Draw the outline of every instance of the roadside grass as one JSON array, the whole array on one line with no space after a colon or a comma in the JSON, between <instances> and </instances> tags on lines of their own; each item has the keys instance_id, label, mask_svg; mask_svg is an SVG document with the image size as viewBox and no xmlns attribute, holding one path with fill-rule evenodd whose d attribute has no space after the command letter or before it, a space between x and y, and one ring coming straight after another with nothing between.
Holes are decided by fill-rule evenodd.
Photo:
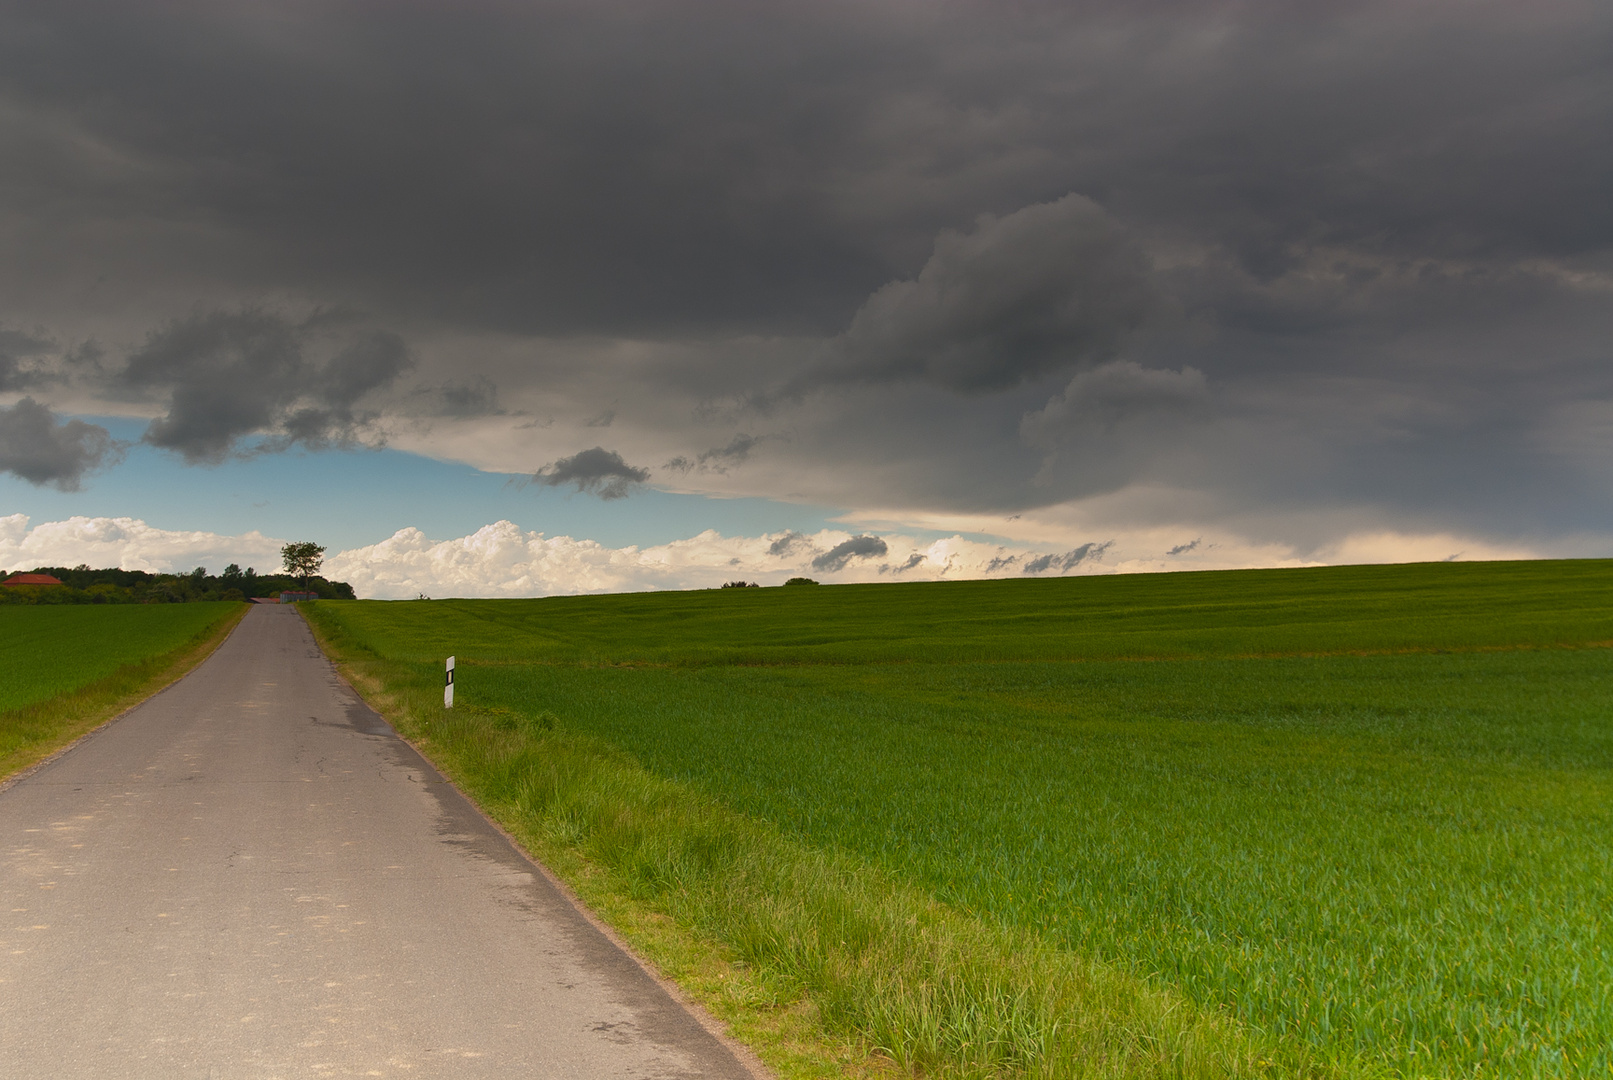
<instances>
[{"instance_id":1,"label":"roadside grass","mask_svg":"<svg viewBox=\"0 0 1613 1080\"><path fill-rule=\"evenodd\" d=\"M661 911L807 1002L814 1024L932 1073L1030 1075L1606 1076L1613 1068L1613 680L1607 562L1340 569L1288 584L1289 571L957 585L742 591L741 607L720 593L532 601L328 605L312 614L333 653L399 704L390 714L546 860L616 883L598 891ZM1209 659L1050 662L1039 657L1114 654L1084 623L1131 621L1123 654L1141 659L1253 631ZM953 944L928 954L900 929L927 926L911 905L933 905ZM440 654L457 653L460 710L440 709ZM813 981L842 962L855 971L902 971L898 979ZM830 867L766 878L744 861L755 848L768 864ZM990 662L931 662L991 637ZM881 659L859 665L830 638L842 630ZM931 638L902 658L891 642L927 620ZM1384 614L1396 588L1417 600L1402 626ZM794 593L848 597L840 608L796 605ZM870 936L823 931L842 911ZM1271 613L1300 591L1304 618ZM1317 581L1332 573L1345 600L1333 603ZM884 889L908 920L882 918ZM1140 602L1129 614L1123 586L1136 582ZM677 625L654 630L657 601ZM1084 611L1064 629L1047 612ZM577 625L585 645L556 646Z\"/></svg>"},{"instance_id":2,"label":"roadside grass","mask_svg":"<svg viewBox=\"0 0 1613 1080\"><path fill-rule=\"evenodd\" d=\"M0 781L30 766L178 678L205 659L244 616L248 605L228 601L179 605L37 606L0 607Z\"/></svg>"},{"instance_id":3,"label":"roadside grass","mask_svg":"<svg viewBox=\"0 0 1613 1080\"><path fill-rule=\"evenodd\" d=\"M684 783L656 776L606 740L557 727L551 713L476 707L442 710L439 687L419 666L345 657L322 632L323 643L396 726L645 955L706 1005L785 1077L924 1075L967 1078L1025 1077L1136 1078L1321 1077L1333 1075L1306 1047L1260 1036L1217 1009L1201 1009L1170 988L1055 946L1035 932L980 919L839 851L810 847ZM311 619L320 631L335 620L316 608Z\"/></svg>"},{"instance_id":4,"label":"roadside grass","mask_svg":"<svg viewBox=\"0 0 1613 1080\"><path fill-rule=\"evenodd\" d=\"M816 848L846 852L959 908L1165 983L1262 1029L1305 1041L1331 1056L1376 1061L1405 1075L1606 1075L1613 1038L1613 839L1613 654L1600 649L1398 656L1136 663L869 666L852 672L814 667L709 669L460 666L461 699L527 716L548 709L564 728L626 750L655 775L679 780Z\"/></svg>"},{"instance_id":5,"label":"roadside grass","mask_svg":"<svg viewBox=\"0 0 1613 1080\"><path fill-rule=\"evenodd\" d=\"M72 691L115 672L122 667L183 646L241 605L227 602L183 604L123 605L0 606L0 711L8 711Z\"/></svg>"}]
</instances>

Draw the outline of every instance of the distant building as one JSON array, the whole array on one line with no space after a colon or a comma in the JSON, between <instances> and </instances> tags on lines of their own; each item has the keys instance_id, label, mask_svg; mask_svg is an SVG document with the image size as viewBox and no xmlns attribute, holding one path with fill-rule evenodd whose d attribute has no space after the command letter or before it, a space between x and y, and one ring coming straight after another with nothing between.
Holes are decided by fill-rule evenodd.
<instances>
[{"instance_id":1,"label":"distant building","mask_svg":"<svg viewBox=\"0 0 1613 1080\"><path fill-rule=\"evenodd\" d=\"M64 583L52 575L31 573L18 573L0 581L0 585L12 587L17 586L58 586Z\"/></svg>"}]
</instances>

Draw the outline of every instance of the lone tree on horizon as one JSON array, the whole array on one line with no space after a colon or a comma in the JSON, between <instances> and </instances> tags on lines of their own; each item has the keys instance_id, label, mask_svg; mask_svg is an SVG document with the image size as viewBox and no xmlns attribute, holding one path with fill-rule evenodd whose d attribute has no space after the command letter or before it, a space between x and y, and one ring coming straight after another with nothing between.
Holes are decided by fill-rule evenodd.
<instances>
[{"instance_id":1,"label":"lone tree on horizon","mask_svg":"<svg viewBox=\"0 0 1613 1080\"><path fill-rule=\"evenodd\" d=\"M281 553L284 568L287 573L298 576L305 587L309 578L318 572L322 564L322 559L325 548L312 542L293 542L282 546Z\"/></svg>"}]
</instances>

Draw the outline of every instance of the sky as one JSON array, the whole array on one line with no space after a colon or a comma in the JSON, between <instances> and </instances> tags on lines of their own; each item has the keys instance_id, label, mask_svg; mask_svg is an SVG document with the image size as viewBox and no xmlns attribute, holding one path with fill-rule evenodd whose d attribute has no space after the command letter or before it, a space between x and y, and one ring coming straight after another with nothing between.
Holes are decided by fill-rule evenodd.
<instances>
[{"instance_id":1,"label":"sky","mask_svg":"<svg viewBox=\"0 0 1613 1080\"><path fill-rule=\"evenodd\" d=\"M729 580L887 581L1385 561L1613 556L1613 7L1599 1L1066 3L405 0L0 3L0 570L83 563L153 570L275 565L286 540L325 544L328 572L374 598L711 587Z\"/></svg>"}]
</instances>

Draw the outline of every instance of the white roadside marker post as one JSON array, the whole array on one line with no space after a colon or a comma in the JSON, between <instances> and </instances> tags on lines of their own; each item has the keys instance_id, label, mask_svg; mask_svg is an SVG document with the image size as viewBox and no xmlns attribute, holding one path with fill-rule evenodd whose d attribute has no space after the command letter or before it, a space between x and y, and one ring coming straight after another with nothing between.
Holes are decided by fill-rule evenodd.
<instances>
[{"instance_id":1,"label":"white roadside marker post","mask_svg":"<svg viewBox=\"0 0 1613 1080\"><path fill-rule=\"evenodd\" d=\"M446 662L446 673L444 697L444 708L452 708L454 703L454 679L455 657L449 656Z\"/></svg>"}]
</instances>

